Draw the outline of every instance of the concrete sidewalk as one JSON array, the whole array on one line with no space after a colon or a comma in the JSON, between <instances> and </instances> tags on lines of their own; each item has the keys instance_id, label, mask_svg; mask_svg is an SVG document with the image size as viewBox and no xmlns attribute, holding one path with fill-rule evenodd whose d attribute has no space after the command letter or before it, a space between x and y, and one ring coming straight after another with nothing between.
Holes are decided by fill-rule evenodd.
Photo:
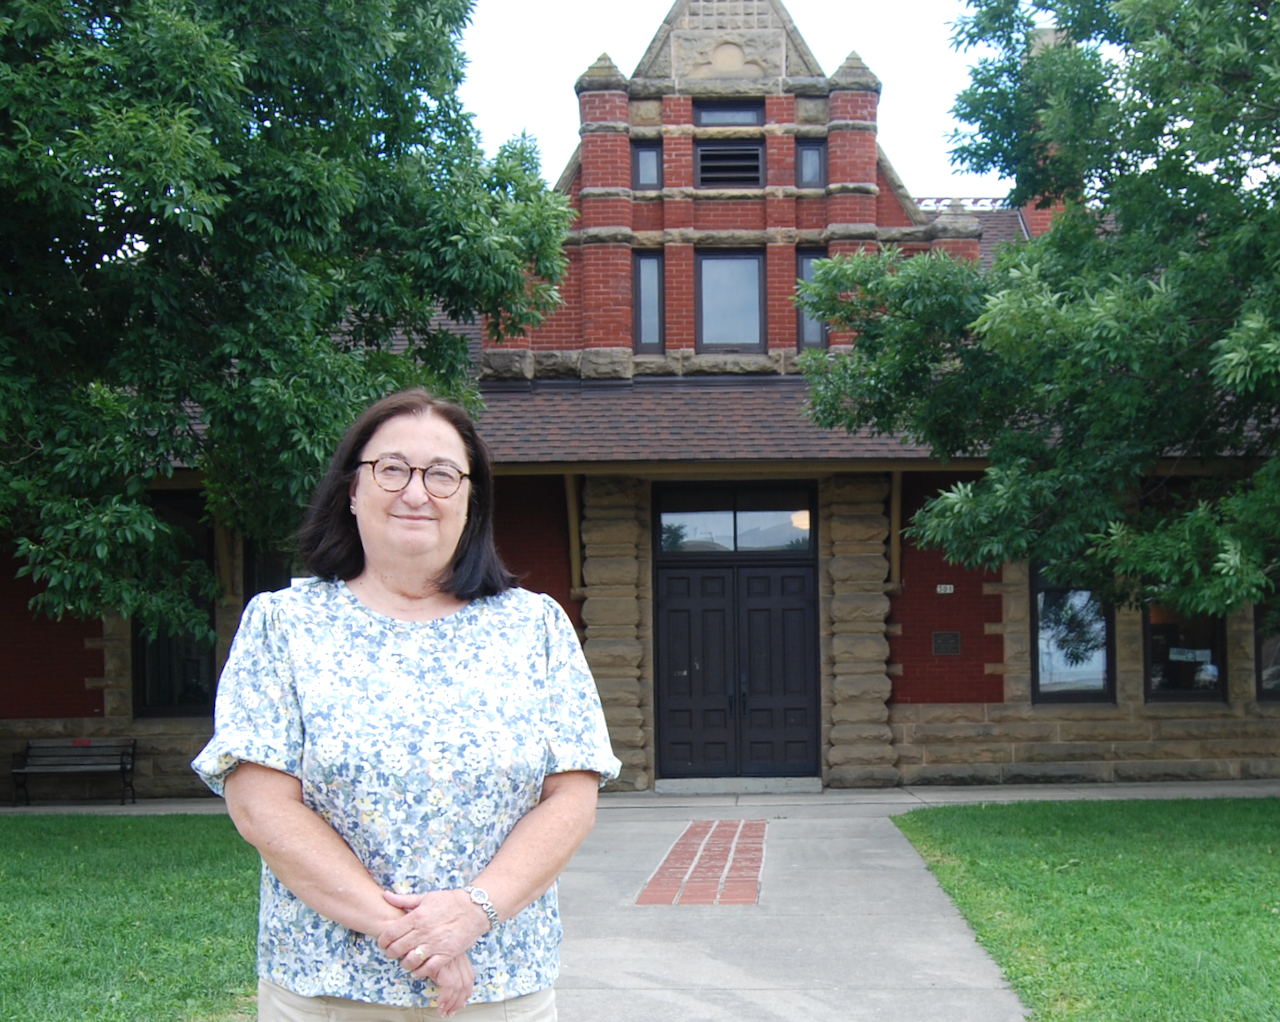
<instances>
[{"instance_id":1,"label":"concrete sidewalk","mask_svg":"<svg viewBox=\"0 0 1280 1022\"><path fill-rule=\"evenodd\" d=\"M664 795L649 793L603 794L596 828L562 877L560 899L566 934L558 996L560 1022L1022 1022L1026 1010L890 817L924 806L1033 800L1280 797L1280 780L1260 781L825 790L814 794ZM691 821L764 820L767 824L758 905L636 905L636 900ZM48 803L27 808L0 807L0 815L81 812L109 815L224 812L220 798L151 800L123 807L113 803Z\"/></svg>"},{"instance_id":2,"label":"concrete sidewalk","mask_svg":"<svg viewBox=\"0 0 1280 1022\"><path fill-rule=\"evenodd\" d=\"M693 1022L1019 1022L1027 1013L998 970L890 817L922 806L1027 800L1280 796L1280 781L1066 786L934 787L825 791L820 794L702 795L607 794L602 797L597 826L562 878L560 899L566 934L558 993L560 1022L625 1022L660 1019ZM768 823L759 905L635 905L637 896L691 820L762 819Z\"/></svg>"}]
</instances>

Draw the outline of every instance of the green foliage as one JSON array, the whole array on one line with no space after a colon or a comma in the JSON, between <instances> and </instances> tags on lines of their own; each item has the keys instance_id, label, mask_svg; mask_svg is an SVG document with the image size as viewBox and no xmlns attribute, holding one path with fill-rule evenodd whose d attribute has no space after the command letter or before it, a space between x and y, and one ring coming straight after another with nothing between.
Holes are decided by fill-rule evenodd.
<instances>
[{"instance_id":1,"label":"green foliage","mask_svg":"<svg viewBox=\"0 0 1280 1022\"><path fill-rule=\"evenodd\" d=\"M224 815L111 816L9 816L0 834L0 1022L79 1022L85 1018L105 1022L184 1022L245 1017L235 1010L250 1003L256 988L255 961L259 859Z\"/></svg>"},{"instance_id":2,"label":"green foliage","mask_svg":"<svg viewBox=\"0 0 1280 1022\"><path fill-rule=\"evenodd\" d=\"M958 44L988 48L956 110L974 129L959 139L956 158L975 171L996 170L1016 180L1010 202L1062 202L1049 234L1003 253L990 273L932 257L906 261L872 253L832 262L803 290L806 307L858 332L852 355L808 357L815 419L824 425L904 434L943 457L986 456L991 466L982 480L954 487L928 504L912 525L916 539L971 567L1029 559L1042 565L1049 580L1091 588L1118 602L1161 601L1189 613L1226 613L1244 602L1270 600L1280 568L1280 267L1280 72L1268 58L1280 48L1280 28L1265 3L1242 0L974 0L957 30Z\"/></svg>"},{"instance_id":3,"label":"green foliage","mask_svg":"<svg viewBox=\"0 0 1280 1022\"><path fill-rule=\"evenodd\" d=\"M0 7L0 526L45 591L40 604L49 612L97 615L110 608L134 615L149 629L209 631L200 603L214 584L195 553L157 519L147 489L182 468L203 472L214 520L272 549L286 546L337 436L361 406L395 388L416 383L473 402L465 340L440 327L439 313L462 323L484 317L494 338L521 332L555 307L569 210L539 179L536 149L528 139L514 140L488 162L455 92L464 68L457 41L470 13L470 0L338 0L320 5L289 0L13 0Z\"/></svg>"},{"instance_id":4,"label":"green foliage","mask_svg":"<svg viewBox=\"0 0 1280 1022\"><path fill-rule=\"evenodd\" d=\"M1280 806L1274 798L1170 801L1048 802L921 809L894 820L916 847L1038 1022L1277 1022L1280 1018L1280 977L1268 966L1280 952L1280 849L1276 826Z\"/></svg>"}]
</instances>

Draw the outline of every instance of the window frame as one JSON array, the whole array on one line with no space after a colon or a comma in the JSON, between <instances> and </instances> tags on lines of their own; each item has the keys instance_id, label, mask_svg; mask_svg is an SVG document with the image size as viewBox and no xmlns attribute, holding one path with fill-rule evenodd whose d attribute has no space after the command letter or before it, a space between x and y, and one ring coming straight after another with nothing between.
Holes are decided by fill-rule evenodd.
<instances>
[{"instance_id":1,"label":"window frame","mask_svg":"<svg viewBox=\"0 0 1280 1022\"><path fill-rule=\"evenodd\" d=\"M716 139L694 141L694 179L695 189L758 189L763 188L767 179L767 172L765 146L763 139ZM705 183L704 178L703 158L705 152L713 149L726 150L734 150L744 152L751 150L756 153L758 172L754 183L736 182Z\"/></svg>"},{"instance_id":2,"label":"window frame","mask_svg":"<svg viewBox=\"0 0 1280 1022\"><path fill-rule=\"evenodd\" d=\"M695 100L693 104L693 122L696 127L744 127L763 126L765 122L765 106L763 98L746 100ZM734 123L707 123L706 114L713 114L718 112L745 112L753 115L753 120Z\"/></svg>"},{"instance_id":3,"label":"window frame","mask_svg":"<svg viewBox=\"0 0 1280 1022\"><path fill-rule=\"evenodd\" d=\"M827 164L827 141L823 139L797 139L795 155L795 175L797 188L825 188L828 183ZM802 167L803 163L801 155L804 150L813 150L819 152L819 180L812 182L807 182L802 179Z\"/></svg>"},{"instance_id":4,"label":"window frame","mask_svg":"<svg viewBox=\"0 0 1280 1022\"><path fill-rule=\"evenodd\" d=\"M1105 650L1105 672L1104 689L1097 691L1042 692L1040 683L1040 629L1038 595L1043 592L1093 592L1076 587L1045 582L1038 569L1032 568L1029 586L1029 609L1031 664L1031 700L1033 704L1086 703L1116 703L1116 632L1114 606L1103 604L1106 631Z\"/></svg>"},{"instance_id":5,"label":"window frame","mask_svg":"<svg viewBox=\"0 0 1280 1022\"><path fill-rule=\"evenodd\" d=\"M767 352L767 299L766 252L754 249L708 249L695 251L694 305L695 309L695 351L699 353L756 354ZM703 266L706 259L743 259L755 259L757 270L757 294L759 337L755 344L735 345L705 344L703 336Z\"/></svg>"},{"instance_id":6,"label":"window frame","mask_svg":"<svg viewBox=\"0 0 1280 1022\"><path fill-rule=\"evenodd\" d=\"M638 354L661 354L665 352L665 263L662 251L638 250L633 252L632 295L633 314L632 323L633 353ZM654 261L657 265L657 312L658 334L656 341L643 342L641 335L641 328L643 320L640 265L644 261Z\"/></svg>"},{"instance_id":7,"label":"window frame","mask_svg":"<svg viewBox=\"0 0 1280 1022\"><path fill-rule=\"evenodd\" d=\"M661 141L632 141L631 146L631 162L632 190L645 192L660 191L663 187L664 174L663 159L663 147ZM657 157L657 184L641 184L640 179L640 152L655 152Z\"/></svg>"},{"instance_id":8,"label":"window frame","mask_svg":"<svg viewBox=\"0 0 1280 1022\"><path fill-rule=\"evenodd\" d=\"M1152 689L1152 653L1150 605L1142 607L1143 671L1143 690L1145 702L1197 702L1224 703L1228 701L1229 689L1229 669L1226 618L1209 615L1198 616L1213 619L1215 631L1215 643L1222 653L1217 690L1204 690Z\"/></svg>"},{"instance_id":9,"label":"window frame","mask_svg":"<svg viewBox=\"0 0 1280 1022\"><path fill-rule=\"evenodd\" d=\"M829 346L829 325L824 321L820 321L810 318L801 307L796 307L797 324L796 345L797 351L826 350ZM798 248L796 250L796 271L797 283L805 280L802 269L805 260L828 259L827 249L805 248ZM815 342L807 342L804 337L804 328L806 323L812 323L818 326L820 334L819 340Z\"/></svg>"},{"instance_id":10,"label":"window frame","mask_svg":"<svg viewBox=\"0 0 1280 1022\"><path fill-rule=\"evenodd\" d=\"M1254 611L1254 634L1255 644L1254 655L1255 677L1255 698L1260 702L1271 702L1280 701L1280 686L1270 690L1263 688L1263 668L1262 657L1264 641L1263 622L1265 615L1264 607L1255 604ZM1278 638L1268 634L1265 638Z\"/></svg>"},{"instance_id":11,"label":"window frame","mask_svg":"<svg viewBox=\"0 0 1280 1022\"><path fill-rule=\"evenodd\" d=\"M818 526L819 511L817 485L809 479L763 481L758 480L705 483L655 483L652 495L652 548L655 565L744 563L789 562L817 563L819 549ZM804 494L810 518L808 544L805 550L738 548L739 515L754 509L741 506L750 502L754 495L778 490L793 489ZM720 510L733 516L733 549L712 551L700 550L666 550L663 544L663 515L671 510L668 504L680 502L682 498L708 504L708 510Z\"/></svg>"}]
</instances>

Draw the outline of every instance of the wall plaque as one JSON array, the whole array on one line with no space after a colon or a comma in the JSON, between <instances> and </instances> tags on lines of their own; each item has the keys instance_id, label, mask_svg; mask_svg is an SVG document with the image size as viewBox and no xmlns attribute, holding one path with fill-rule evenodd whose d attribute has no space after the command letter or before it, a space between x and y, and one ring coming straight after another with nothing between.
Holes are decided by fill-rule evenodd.
<instances>
[{"instance_id":1,"label":"wall plaque","mask_svg":"<svg viewBox=\"0 0 1280 1022\"><path fill-rule=\"evenodd\" d=\"M961 649L960 632L933 632L932 637L932 647L934 656L951 656L960 655Z\"/></svg>"}]
</instances>

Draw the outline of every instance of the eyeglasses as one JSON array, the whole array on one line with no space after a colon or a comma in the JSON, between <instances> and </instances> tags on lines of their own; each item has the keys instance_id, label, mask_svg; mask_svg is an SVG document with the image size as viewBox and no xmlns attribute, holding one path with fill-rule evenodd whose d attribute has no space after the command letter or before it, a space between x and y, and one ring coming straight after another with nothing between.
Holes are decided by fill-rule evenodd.
<instances>
[{"instance_id":1,"label":"eyeglasses","mask_svg":"<svg viewBox=\"0 0 1280 1022\"><path fill-rule=\"evenodd\" d=\"M463 480L470 478L469 473L464 473L447 464L437 464L425 467L412 466L398 458L385 457L375 460L360 461L358 465L371 465L374 480L381 489L390 492L399 492L408 487L415 471L421 472L424 486L431 496L442 499L452 497L459 489Z\"/></svg>"}]
</instances>

